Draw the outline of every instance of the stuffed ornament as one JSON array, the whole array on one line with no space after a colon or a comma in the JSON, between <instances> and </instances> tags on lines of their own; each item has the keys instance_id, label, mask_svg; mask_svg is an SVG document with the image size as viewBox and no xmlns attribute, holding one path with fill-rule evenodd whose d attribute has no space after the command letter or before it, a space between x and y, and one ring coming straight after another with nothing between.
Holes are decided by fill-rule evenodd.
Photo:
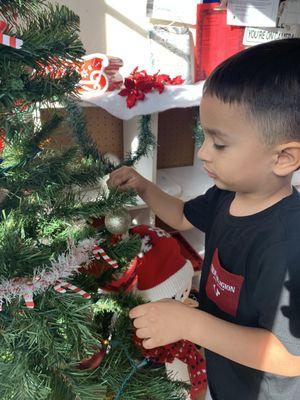
<instances>
[{"instance_id":1,"label":"stuffed ornament","mask_svg":"<svg viewBox=\"0 0 300 400\"><path fill-rule=\"evenodd\" d=\"M157 301L166 298L172 298L193 307L197 307L197 302L189 298L194 270L190 261L185 259L181 254L179 245L175 239L171 237L168 233L161 229L144 225L140 225L131 229L131 234L137 234L141 236L142 242L142 250L138 257L138 264L136 269L137 281L135 291L146 300L151 301ZM192 400L197 399L199 394L207 387L205 362L201 353L197 346L190 342L183 340L164 346L149 350L143 349L141 340L135 337L135 342L140 349L144 356L149 358L158 363L165 364L168 374L172 380L178 380L187 382L191 385L191 389L189 393Z\"/></svg>"}]
</instances>

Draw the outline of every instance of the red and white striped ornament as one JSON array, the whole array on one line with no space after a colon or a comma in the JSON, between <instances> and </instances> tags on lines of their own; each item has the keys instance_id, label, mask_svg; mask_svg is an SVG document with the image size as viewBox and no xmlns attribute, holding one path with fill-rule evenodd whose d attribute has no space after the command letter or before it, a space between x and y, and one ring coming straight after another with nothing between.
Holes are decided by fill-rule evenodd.
<instances>
[{"instance_id":1,"label":"red and white striped ornament","mask_svg":"<svg viewBox=\"0 0 300 400\"><path fill-rule=\"evenodd\" d=\"M25 304L27 308L32 309L34 308L33 293L31 292L29 292L23 296L24 300L25 300Z\"/></svg>"},{"instance_id":2,"label":"red and white striped ornament","mask_svg":"<svg viewBox=\"0 0 300 400\"><path fill-rule=\"evenodd\" d=\"M96 239L86 239L81 241L75 246L70 242L70 247L67 252L60 255L57 260L51 261L51 269L42 267L37 268L32 277L15 277L11 279L0 279L0 312L2 311L3 305L11 303L15 299L24 299L26 307L31 309L35 307L33 298L37 294L43 293L50 287L54 287L56 291L61 293L66 292L66 289L72 290L87 299L91 297L87 292L67 282L66 279L71 278L80 271L81 265L90 261L92 252L97 243Z\"/></svg>"},{"instance_id":3,"label":"red and white striped ornament","mask_svg":"<svg viewBox=\"0 0 300 400\"><path fill-rule=\"evenodd\" d=\"M7 26L7 24L6 22L1 20L0 23L0 44L8 46L16 49L20 49L22 47L23 43L24 42L20 39L4 34L3 33Z\"/></svg>"},{"instance_id":4,"label":"red and white striped ornament","mask_svg":"<svg viewBox=\"0 0 300 400\"><path fill-rule=\"evenodd\" d=\"M78 294L87 299L91 299L91 295L78 287L67 282L59 282L58 284L54 286L54 288L57 292L61 293L65 293L66 292L65 288L66 288Z\"/></svg>"},{"instance_id":5,"label":"red and white striped ornament","mask_svg":"<svg viewBox=\"0 0 300 400\"><path fill-rule=\"evenodd\" d=\"M118 268L119 266L117 262L108 256L104 249L103 248L99 246L95 246L93 250L93 253L96 259L100 259L101 257L113 268Z\"/></svg>"}]
</instances>

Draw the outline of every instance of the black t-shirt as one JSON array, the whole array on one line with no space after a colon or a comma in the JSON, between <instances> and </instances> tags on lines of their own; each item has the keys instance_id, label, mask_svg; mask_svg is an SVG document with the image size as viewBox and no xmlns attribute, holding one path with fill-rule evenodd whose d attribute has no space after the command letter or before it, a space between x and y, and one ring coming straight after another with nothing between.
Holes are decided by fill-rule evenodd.
<instances>
[{"instance_id":1,"label":"black t-shirt","mask_svg":"<svg viewBox=\"0 0 300 400\"><path fill-rule=\"evenodd\" d=\"M224 320L243 326L264 328L272 332L286 347L291 354L300 355L300 194L294 189L292 194L263 211L246 217L235 217L229 214L230 205L234 197L235 193L218 189L214 186L203 195L185 203L184 210L185 217L196 227L206 233L205 254L200 285L199 308ZM213 400L300 400L300 377L285 377L259 371L239 364L210 351L206 351L208 381Z\"/></svg>"}]
</instances>

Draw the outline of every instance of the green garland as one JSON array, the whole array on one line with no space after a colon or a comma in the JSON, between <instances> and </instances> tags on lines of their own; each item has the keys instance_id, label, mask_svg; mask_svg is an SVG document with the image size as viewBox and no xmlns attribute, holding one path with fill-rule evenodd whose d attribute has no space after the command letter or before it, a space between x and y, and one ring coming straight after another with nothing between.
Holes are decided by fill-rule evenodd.
<instances>
[{"instance_id":1,"label":"green garland","mask_svg":"<svg viewBox=\"0 0 300 400\"><path fill-rule=\"evenodd\" d=\"M197 147L201 147L204 141L204 136L202 127L200 123L200 121L199 112L198 112L195 118L195 124L193 129L193 133L195 141Z\"/></svg>"}]
</instances>

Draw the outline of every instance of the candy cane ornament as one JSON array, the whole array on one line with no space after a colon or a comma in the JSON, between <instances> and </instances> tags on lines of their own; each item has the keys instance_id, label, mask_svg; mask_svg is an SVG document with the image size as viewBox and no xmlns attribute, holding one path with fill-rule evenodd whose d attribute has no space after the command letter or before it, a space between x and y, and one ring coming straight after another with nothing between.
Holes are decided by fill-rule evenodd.
<instances>
[{"instance_id":1,"label":"candy cane ornament","mask_svg":"<svg viewBox=\"0 0 300 400\"><path fill-rule=\"evenodd\" d=\"M29 292L23 296L25 303L26 307L30 309L33 309L34 308L33 293L31 292Z\"/></svg>"},{"instance_id":2,"label":"candy cane ornament","mask_svg":"<svg viewBox=\"0 0 300 400\"><path fill-rule=\"evenodd\" d=\"M67 291L63 288L66 288L80 295L86 299L90 299L91 297L91 295L78 287L67 282L59 282L54 288L57 292L61 293L65 293Z\"/></svg>"},{"instance_id":3,"label":"candy cane ornament","mask_svg":"<svg viewBox=\"0 0 300 400\"><path fill-rule=\"evenodd\" d=\"M22 40L8 35L4 34L3 33L7 26L7 24L6 22L1 20L0 23L0 44L8 46L13 48L18 49L22 48L23 42Z\"/></svg>"},{"instance_id":4,"label":"candy cane ornament","mask_svg":"<svg viewBox=\"0 0 300 400\"><path fill-rule=\"evenodd\" d=\"M62 283L60 283L54 286L54 290L58 292L59 293L66 293L66 290L62 287Z\"/></svg>"},{"instance_id":5,"label":"candy cane ornament","mask_svg":"<svg viewBox=\"0 0 300 400\"><path fill-rule=\"evenodd\" d=\"M117 262L108 256L104 249L103 248L99 246L95 246L94 250L93 248L93 253L96 259L100 259L101 257L113 268L118 268L119 266Z\"/></svg>"}]
</instances>

